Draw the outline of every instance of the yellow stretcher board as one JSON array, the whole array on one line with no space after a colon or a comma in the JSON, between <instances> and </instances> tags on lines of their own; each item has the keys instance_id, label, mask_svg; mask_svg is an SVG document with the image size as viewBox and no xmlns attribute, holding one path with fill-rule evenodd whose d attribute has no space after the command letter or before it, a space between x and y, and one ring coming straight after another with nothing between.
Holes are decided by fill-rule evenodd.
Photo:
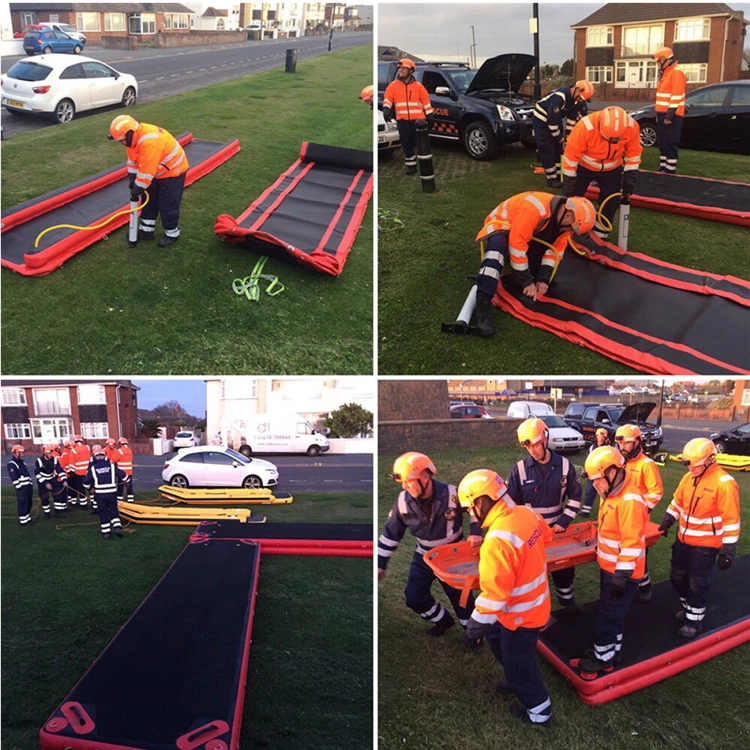
<instances>
[{"instance_id":1,"label":"yellow stretcher board","mask_svg":"<svg viewBox=\"0 0 750 750\"><path fill-rule=\"evenodd\" d=\"M461 591L460 605L465 607L471 590L479 588L478 562L481 547L471 547L467 540L458 543L438 546L424 555L423 559L439 579ZM570 525L564 533L556 534L546 548L548 572L571 567L596 560L597 522L589 521ZM660 537L657 524L648 522L646 533L646 547L653 545Z\"/></svg>"},{"instance_id":2,"label":"yellow stretcher board","mask_svg":"<svg viewBox=\"0 0 750 750\"><path fill-rule=\"evenodd\" d=\"M723 468L728 470L743 471L750 471L750 456L745 456L722 453L716 453L716 462ZM681 454L674 455L670 454L669 459L677 462L681 462Z\"/></svg>"},{"instance_id":3,"label":"yellow stretcher board","mask_svg":"<svg viewBox=\"0 0 750 750\"><path fill-rule=\"evenodd\" d=\"M254 519L250 520L251 513L249 509L215 508L194 508L154 506L118 501L118 508L121 518L142 524L179 525L190 525L195 526L204 521L221 520L235 520L245 523L255 523ZM264 519L256 522L265 522L265 517Z\"/></svg>"},{"instance_id":4,"label":"yellow stretcher board","mask_svg":"<svg viewBox=\"0 0 750 750\"><path fill-rule=\"evenodd\" d=\"M204 505L234 503L239 504L288 504L293 502L293 496L287 493L281 493L274 495L271 490L266 488L256 489L228 488L209 489L181 488L168 485L162 485L157 489L163 497L180 503Z\"/></svg>"}]
</instances>

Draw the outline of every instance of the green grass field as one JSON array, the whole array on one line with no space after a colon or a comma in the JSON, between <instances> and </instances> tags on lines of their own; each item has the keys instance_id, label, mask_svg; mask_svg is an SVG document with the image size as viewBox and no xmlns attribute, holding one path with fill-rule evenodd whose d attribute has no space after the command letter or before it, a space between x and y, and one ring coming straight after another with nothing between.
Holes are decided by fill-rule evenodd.
<instances>
[{"instance_id":1,"label":"green grass field","mask_svg":"<svg viewBox=\"0 0 750 750\"><path fill-rule=\"evenodd\" d=\"M478 273L480 252L472 243L488 212L508 197L530 189L545 190L543 176L533 175L529 166L536 163L535 153L517 145L505 147L495 162L472 161L458 145L432 141L438 193L421 193L418 178L404 176L401 152L379 163L379 210L397 211L404 228L395 229L392 222L383 223L389 231L379 232L378 249L379 294L378 327L378 371L382 374L489 374L498 373L597 374L623 374L635 371L603 356L528 325L499 310L493 311L497 332L494 339L452 336L440 332L440 323L454 321L472 284L466 276ZM629 248L670 262L712 272L750 278L750 255L746 228L637 208L631 211ZM684 150L680 152L680 173L739 181L750 182L750 157ZM644 150L644 169L658 168L658 152L654 149Z\"/></svg>"},{"instance_id":2,"label":"green grass field","mask_svg":"<svg viewBox=\"0 0 750 750\"><path fill-rule=\"evenodd\" d=\"M38 498L35 507L36 524L22 529L15 520L15 495L10 488L2 488L2 645L2 747L8 750L29 750L38 747L38 730L154 586L186 544L193 527L131 525L125 538L102 543L96 517L78 509L71 518L52 520L39 517ZM273 749L371 747L373 686L372 559L364 558L272 556L262 557L254 621L240 746ZM371 523L373 502L369 493L297 495L289 506L253 506L253 515L266 515L269 522Z\"/></svg>"},{"instance_id":3,"label":"green grass field","mask_svg":"<svg viewBox=\"0 0 750 750\"><path fill-rule=\"evenodd\" d=\"M648 750L742 750L750 742L750 718L745 712L750 686L750 646L744 645L655 685L595 708L582 703L564 678L539 657L542 676L553 703L553 727L549 730L524 725L510 715L507 707L513 696L496 696L494 686L503 674L486 645L474 653L464 650L456 626L440 639L425 637L426 625L404 605L402 595L414 546L413 539L408 533L389 565L387 576L379 585L378 675L380 750L400 748L415 750L455 747L470 750L507 747L516 750L598 750L605 748ZM467 472L476 468L494 468L505 476L513 463L525 455L520 448L494 448L430 453L441 481L457 484ZM387 477L395 455L379 456L379 533L399 488ZM575 587L579 603L598 599L598 565L591 563L577 568ZM668 579L672 534L649 550L649 567L654 581ZM678 463L670 462L662 469L665 497L652 514L652 520L660 520L684 471ZM750 474L736 471L741 497L750 495ZM739 554L750 553L750 531L745 527L740 539ZM432 590L444 605L450 606L437 582ZM584 454L571 458L576 467L582 466ZM720 573L714 580L714 586L721 586ZM623 645L627 650L628 634L626 630Z\"/></svg>"},{"instance_id":4,"label":"green grass field","mask_svg":"<svg viewBox=\"0 0 750 750\"><path fill-rule=\"evenodd\" d=\"M3 269L2 334L3 373L19 374L269 374L368 374L373 372L372 326L373 268L372 210L367 212L341 277L335 278L278 258L269 258L263 273L276 275L286 288L282 294L253 302L232 292L232 281L250 274L259 256L222 242L213 233L214 220L223 212L236 217L296 160L302 141L372 150L372 113L358 98L363 83L372 80L372 46L363 46L300 62L294 76L277 69L142 105L128 111L137 119L162 125L175 135L190 130L196 138L221 141L238 138L243 151L185 191L181 217L182 238L167 251L147 242L128 250L126 227L85 250L48 276L26 278ZM125 149L107 140L109 122L124 110L116 109L14 137L2 145L2 206L10 207L125 161Z\"/></svg>"}]
</instances>

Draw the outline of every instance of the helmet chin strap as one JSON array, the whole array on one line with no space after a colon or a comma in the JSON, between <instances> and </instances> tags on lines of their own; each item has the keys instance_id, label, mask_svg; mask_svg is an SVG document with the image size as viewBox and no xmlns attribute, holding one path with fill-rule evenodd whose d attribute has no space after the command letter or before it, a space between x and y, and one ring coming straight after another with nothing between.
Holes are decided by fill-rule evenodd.
<instances>
[{"instance_id":1,"label":"helmet chin strap","mask_svg":"<svg viewBox=\"0 0 750 750\"><path fill-rule=\"evenodd\" d=\"M609 487L606 494L607 497L613 494L617 494L623 486L626 474L624 468L617 468L612 480L607 479Z\"/></svg>"}]
</instances>

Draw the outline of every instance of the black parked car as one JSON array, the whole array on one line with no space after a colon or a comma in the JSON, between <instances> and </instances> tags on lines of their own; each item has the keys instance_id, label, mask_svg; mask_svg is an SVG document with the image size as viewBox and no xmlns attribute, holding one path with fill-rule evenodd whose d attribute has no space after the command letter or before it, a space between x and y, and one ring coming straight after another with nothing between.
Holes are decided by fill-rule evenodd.
<instances>
[{"instance_id":1,"label":"black parked car","mask_svg":"<svg viewBox=\"0 0 750 750\"><path fill-rule=\"evenodd\" d=\"M681 137L681 147L750 154L750 80L738 80L714 84L694 90L686 94L686 108ZM629 113L639 123L641 130L641 144L645 147L655 146L657 142L656 119L655 107L652 105Z\"/></svg>"},{"instance_id":2,"label":"black parked car","mask_svg":"<svg viewBox=\"0 0 750 750\"><path fill-rule=\"evenodd\" d=\"M734 428L726 431L711 434L710 439L714 442L719 453L726 453L732 455L750 455L750 423L746 423Z\"/></svg>"}]
</instances>

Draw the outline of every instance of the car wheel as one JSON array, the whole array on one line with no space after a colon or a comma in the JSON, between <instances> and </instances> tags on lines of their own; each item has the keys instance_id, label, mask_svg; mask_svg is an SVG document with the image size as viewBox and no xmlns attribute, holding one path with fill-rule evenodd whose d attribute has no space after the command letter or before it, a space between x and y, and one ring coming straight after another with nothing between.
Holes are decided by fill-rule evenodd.
<instances>
[{"instance_id":1,"label":"car wheel","mask_svg":"<svg viewBox=\"0 0 750 750\"><path fill-rule=\"evenodd\" d=\"M320 448L318 445L312 445L308 447L307 451L307 455L310 456L317 456L321 453Z\"/></svg>"},{"instance_id":2,"label":"car wheel","mask_svg":"<svg viewBox=\"0 0 750 750\"><path fill-rule=\"evenodd\" d=\"M250 475L243 480L242 484L242 488L247 489L262 489L263 485L262 481L258 476L254 475Z\"/></svg>"},{"instance_id":3,"label":"car wheel","mask_svg":"<svg viewBox=\"0 0 750 750\"><path fill-rule=\"evenodd\" d=\"M69 99L62 99L57 105L54 111L53 116L56 121L63 124L73 120L75 113L75 104Z\"/></svg>"},{"instance_id":4,"label":"car wheel","mask_svg":"<svg viewBox=\"0 0 750 750\"><path fill-rule=\"evenodd\" d=\"M43 54L52 54L52 48L48 46L43 49Z\"/></svg>"},{"instance_id":5,"label":"car wheel","mask_svg":"<svg viewBox=\"0 0 750 750\"><path fill-rule=\"evenodd\" d=\"M83 48L79 45L76 45L74 48L74 54L76 54L77 55L81 53L82 49Z\"/></svg>"},{"instance_id":6,"label":"car wheel","mask_svg":"<svg viewBox=\"0 0 750 750\"><path fill-rule=\"evenodd\" d=\"M464 128L463 135L463 143L467 152L472 158L483 161L493 160L497 155L498 149L494 134L490 126L482 121L478 120L471 123Z\"/></svg>"},{"instance_id":7,"label":"car wheel","mask_svg":"<svg viewBox=\"0 0 750 750\"><path fill-rule=\"evenodd\" d=\"M657 133L655 123L648 121L640 123L640 141L642 147L646 148L655 146L657 142Z\"/></svg>"},{"instance_id":8,"label":"car wheel","mask_svg":"<svg viewBox=\"0 0 750 750\"><path fill-rule=\"evenodd\" d=\"M122 98L121 103L123 107L128 107L133 106L136 102L136 93L134 87L128 86L124 92Z\"/></svg>"},{"instance_id":9,"label":"car wheel","mask_svg":"<svg viewBox=\"0 0 750 750\"><path fill-rule=\"evenodd\" d=\"M723 442L715 442L717 453L725 453L726 449L726 448Z\"/></svg>"},{"instance_id":10,"label":"car wheel","mask_svg":"<svg viewBox=\"0 0 750 750\"><path fill-rule=\"evenodd\" d=\"M239 453L246 457L250 457L252 454L252 450L250 446L246 444L242 444L239 449Z\"/></svg>"},{"instance_id":11,"label":"car wheel","mask_svg":"<svg viewBox=\"0 0 750 750\"><path fill-rule=\"evenodd\" d=\"M170 478L169 484L174 487L185 488L189 488L189 482L187 478L183 475L179 474L175 474Z\"/></svg>"}]
</instances>

